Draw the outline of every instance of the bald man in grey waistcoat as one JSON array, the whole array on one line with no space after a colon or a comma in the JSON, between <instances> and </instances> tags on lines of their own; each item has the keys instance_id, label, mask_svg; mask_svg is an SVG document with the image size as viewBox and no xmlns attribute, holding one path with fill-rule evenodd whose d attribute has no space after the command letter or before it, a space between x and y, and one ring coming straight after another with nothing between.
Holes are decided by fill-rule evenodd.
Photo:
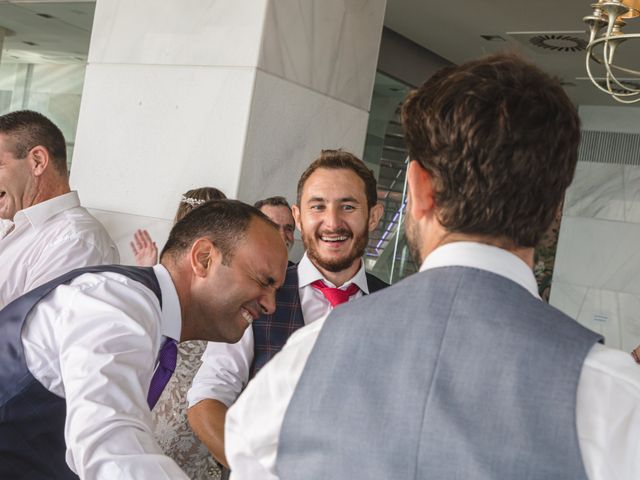
<instances>
[{"instance_id":1,"label":"bald man in grey waistcoat","mask_svg":"<svg viewBox=\"0 0 640 480\"><path fill-rule=\"evenodd\" d=\"M532 270L534 249L555 216L575 172L580 134L578 113L556 80L514 55L496 55L440 71L406 98L402 115L410 157L405 228L408 243L421 271L388 289L336 309L323 324L302 328L252 382L226 416L227 454L235 479L332 479L599 480L640 478L640 371L627 353L603 347L601 337L540 300ZM293 365L307 359L304 370Z\"/></svg>"}]
</instances>

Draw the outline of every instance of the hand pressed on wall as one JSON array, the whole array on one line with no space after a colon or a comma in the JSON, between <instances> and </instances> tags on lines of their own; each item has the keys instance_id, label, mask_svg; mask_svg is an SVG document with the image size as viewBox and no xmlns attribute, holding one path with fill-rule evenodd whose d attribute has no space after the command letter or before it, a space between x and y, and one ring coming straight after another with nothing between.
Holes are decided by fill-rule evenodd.
<instances>
[{"instance_id":1,"label":"hand pressed on wall","mask_svg":"<svg viewBox=\"0 0 640 480\"><path fill-rule=\"evenodd\" d=\"M134 238L130 243L130 245L135 257L135 261L136 265L150 267L155 265L158 260L158 251L156 243L152 239L147 231L138 229L134 234Z\"/></svg>"}]
</instances>

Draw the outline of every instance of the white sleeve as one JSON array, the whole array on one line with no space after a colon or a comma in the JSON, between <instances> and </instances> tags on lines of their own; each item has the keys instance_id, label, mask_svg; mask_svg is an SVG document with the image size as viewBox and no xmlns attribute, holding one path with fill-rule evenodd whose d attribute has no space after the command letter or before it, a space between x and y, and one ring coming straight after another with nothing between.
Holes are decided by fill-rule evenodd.
<instances>
[{"instance_id":1,"label":"white sleeve","mask_svg":"<svg viewBox=\"0 0 640 480\"><path fill-rule=\"evenodd\" d=\"M119 255L115 246L101 245L99 246L81 237L74 237L70 238L64 238L52 243L47 244L38 257L37 261L29 266L22 291L26 292L76 268L95 265L114 264L119 263Z\"/></svg>"},{"instance_id":2,"label":"white sleeve","mask_svg":"<svg viewBox=\"0 0 640 480\"><path fill-rule=\"evenodd\" d=\"M160 341L158 304L152 293L138 284L124 281L107 281L104 277L93 275L94 282L71 286L58 287L51 296L41 302L28 320L32 329L54 328L55 335L49 335L56 343L59 354L50 370L59 372L67 408L65 424L66 458L68 465L82 478L99 480L124 479L188 479L174 461L164 455L153 436L151 415L146 399Z\"/></svg>"},{"instance_id":3,"label":"white sleeve","mask_svg":"<svg viewBox=\"0 0 640 480\"><path fill-rule=\"evenodd\" d=\"M578 385L576 414L579 443L588 478L592 480L637 480L640 476L640 367L633 360L629 353L604 347L598 344L592 348L585 361Z\"/></svg>"},{"instance_id":4,"label":"white sleeve","mask_svg":"<svg viewBox=\"0 0 640 480\"><path fill-rule=\"evenodd\" d=\"M277 480L275 466L280 432L285 413L301 374L323 324L325 320L319 320L296 331L289 339L283 349L270 360L258 373L228 412L225 421L225 454L230 466L232 480Z\"/></svg>"},{"instance_id":5,"label":"white sleeve","mask_svg":"<svg viewBox=\"0 0 640 480\"><path fill-rule=\"evenodd\" d=\"M191 407L204 399L214 399L220 401L228 407L233 404L240 394L248 381L250 367L254 357L254 341L252 328L248 327L239 342L232 344L213 342L209 342L205 351L202 356L202 364L195 376L187 395L188 406Z\"/></svg>"}]
</instances>

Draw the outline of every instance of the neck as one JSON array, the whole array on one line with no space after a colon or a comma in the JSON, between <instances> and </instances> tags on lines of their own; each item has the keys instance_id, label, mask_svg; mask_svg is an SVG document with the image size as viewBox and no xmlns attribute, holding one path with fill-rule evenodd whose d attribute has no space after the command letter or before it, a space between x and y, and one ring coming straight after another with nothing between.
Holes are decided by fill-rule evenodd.
<instances>
[{"instance_id":1,"label":"neck","mask_svg":"<svg viewBox=\"0 0 640 480\"><path fill-rule=\"evenodd\" d=\"M474 242L494 246L507 251L517 256L523 261L532 269L534 261L534 248L530 247L525 248L515 246L511 240L504 238L479 235L472 235L457 233L446 233L440 237L437 241L432 242L430 247L425 248L423 259L434 250L438 247L447 244L457 242Z\"/></svg>"},{"instance_id":2,"label":"neck","mask_svg":"<svg viewBox=\"0 0 640 480\"><path fill-rule=\"evenodd\" d=\"M70 187L67 179L63 179L50 177L42 180L38 186L30 205L35 205L70 192Z\"/></svg>"},{"instance_id":3,"label":"neck","mask_svg":"<svg viewBox=\"0 0 640 480\"><path fill-rule=\"evenodd\" d=\"M193 336L189 328L191 324L188 320L191 313L190 304L191 305L188 285L184 281L180 281L181 278L185 278L185 276L179 274L179 266L172 260L168 258L164 258L160 262L167 270L175 287L179 302L181 314L181 333L179 341L180 342L191 340Z\"/></svg>"},{"instance_id":4,"label":"neck","mask_svg":"<svg viewBox=\"0 0 640 480\"><path fill-rule=\"evenodd\" d=\"M325 279L329 281L337 287L340 287L353 278L359 270L361 266L362 260L358 257L349 267L343 270L336 272L329 271L320 266L316 264L312 261L314 265L322 274Z\"/></svg>"}]
</instances>

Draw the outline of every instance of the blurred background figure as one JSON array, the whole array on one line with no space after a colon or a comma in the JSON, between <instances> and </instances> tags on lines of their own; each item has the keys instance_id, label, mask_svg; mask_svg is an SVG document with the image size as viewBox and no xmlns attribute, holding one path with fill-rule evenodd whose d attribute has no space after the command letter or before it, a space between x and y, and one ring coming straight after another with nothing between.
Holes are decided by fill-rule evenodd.
<instances>
[{"instance_id":1,"label":"blurred background figure","mask_svg":"<svg viewBox=\"0 0 640 480\"><path fill-rule=\"evenodd\" d=\"M188 341L179 344L177 362L175 371L152 412L155 428L155 437L166 455L170 457L193 479L220 479L220 470L217 463L206 448L193 433L187 421L186 410L186 393L192 382L193 377L201 364L201 357L206 347L207 341ZM217 188L203 187L186 191L182 196L174 220L174 224L195 208L208 201L225 199L226 195ZM138 266L154 266L158 259L158 247L146 230L137 230L130 244Z\"/></svg>"},{"instance_id":2,"label":"blurred background figure","mask_svg":"<svg viewBox=\"0 0 640 480\"><path fill-rule=\"evenodd\" d=\"M284 241L288 251L291 251L294 241L295 223L291 208L285 197L281 196L273 196L256 202L254 206L260 210L276 224Z\"/></svg>"}]
</instances>

